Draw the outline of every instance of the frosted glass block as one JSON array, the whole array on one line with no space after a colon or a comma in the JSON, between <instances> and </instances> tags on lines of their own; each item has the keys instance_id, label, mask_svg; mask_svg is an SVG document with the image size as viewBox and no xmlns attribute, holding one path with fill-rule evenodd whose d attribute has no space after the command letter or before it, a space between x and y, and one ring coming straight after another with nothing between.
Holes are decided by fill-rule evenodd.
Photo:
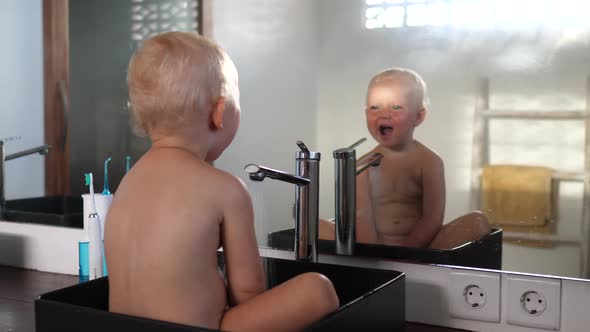
<instances>
[{"instance_id":1,"label":"frosted glass block","mask_svg":"<svg viewBox=\"0 0 590 332\"><path fill-rule=\"evenodd\" d=\"M383 27L383 26L380 20L372 18L368 19L367 19L365 23L365 27L368 29L374 29Z\"/></svg>"},{"instance_id":2,"label":"frosted glass block","mask_svg":"<svg viewBox=\"0 0 590 332\"><path fill-rule=\"evenodd\" d=\"M384 8L380 7L374 7L370 8L367 8L365 12L365 17L368 19L376 18L380 16L384 11Z\"/></svg>"},{"instance_id":3,"label":"frosted glass block","mask_svg":"<svg viewBox=\"0 0 590 332\"><path fill-rule=\"evenodd\" d=\"M404 25L404 21L405 11L404 7L400 6L391 7L386 9L384 13L379 17L384 26L389 27L400 27Z\"/></svg>"},{"instance_id":4,"label":"frosted glass block","mask_svg":"<svg viewBox=\"0 0 590 332\"><path fill-rule=\"evenodd\" d=\"M197 10L199 1L195 0L188 1L184 0L171 0L167 1L151 0L133 0L130 12L130 17L132 21L130 28L132 39L138 43L149 37L165 31L198 31L198 16L199 14Z\"/></svg>"},{"instance_id":5,"label":"frosted glass block","mask_svg":"<svg viewBox=\"0 0 590 332\"><path fill-rule=\"evenodd\" d=\"M496 17L497 25L507 25L519 27L539 25L538 24L545 22L546 10L546 5L545 1L535 0L521 0L517 1L509 0L495 0L496 12Z\"/></svg>"},{"instance_id":6,"label":"frosted glass block","mask_svg":"<svg viewBox=\"0 0 590 332\"><path fill-rule=\"evenodd\" d=\"M490 13L492 13L494 8L492 0L456 0L451 2L451 23L453 26L465 28L480 27L487 27L492 25L494 18Z\"/></svg>"},{"instance_id":7,"label":"frosted glass block","mask_svg":"<svg viewBox=\"0 0 590 332\"><path fill-rule=\"evenodd\" d=\"M408 5L407 10L407 26L421 26L429 24L429 18L430 14L428 10L428 6L425 4L418 4L414 5Z\"/></svg>"},{"instance_id":8,"label":"frosted glass block","mask_svg":"<svg viewBox=\"0 0 590 332\"><path fill-rule=\"evenodd\" d=\"M450 16L449 7L447 3L442 2L440 3L433 3L428 5L428 25L439 26L446 25L450 23Z\"/></svg>"}]
</instances>

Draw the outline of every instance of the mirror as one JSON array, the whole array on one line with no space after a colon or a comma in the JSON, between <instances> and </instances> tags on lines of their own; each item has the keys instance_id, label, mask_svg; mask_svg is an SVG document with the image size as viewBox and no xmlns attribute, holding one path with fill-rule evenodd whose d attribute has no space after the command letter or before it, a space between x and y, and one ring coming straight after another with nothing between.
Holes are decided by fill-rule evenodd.
<instances>
[{"instance_id":1,"label":"mirror","mask_svg":"<svg viewBox=\"0 0 590 332\"><path fill-rule=\"evenodd\" d=\"M6 191L7 205L3 215L5 219L23 222L36 222L53 225L78 228L82 228L82 201L80 195L89 191L84 184L84 173L93 172L95 192L115 191L126 170L127 160L132 165L149 147L149 140L132 135L127 108L126 68L131 55L145 37L166 30L198 30L202 20L200 1L99 1L61 0L13 5L10 12L16 17L29 11L36 14L33 26L21 29L23 41L14 40L15 52L7 54L11 60L24 67L23 76L29 80L24 81L20 90L15 92L11 105L15 110L2 113L0 138L20 135L22 139L6 142L7 155L48 141L53 145L47 157L28 157L6 162ZM43 73L45 77L45 112L43 112ZM16 69L8 68L7 75L18 77ZM65 165L55 172L56 158ZM112 158L108 164L108 177L104 171L107 158ZM43 46L45 42L45 74L43 68ZM58 77L62 70L66 78ZM33 87L33 94L25 86ZM20 50L27 49L25 57Z\"/></svg>"},{"instance_id":2,"label":"mirror","mask_svg":"<svg viewBox=\"0 0 590 332\"><path fill-rule=\"evenodd\" d=\"M554 5L548 2L514 1L411 0L405 1L354 0L295 1L216 0L211 13L213 37L228 51L239 70L242 108L242 123L236 139L216 163L218 167L242 178L250 190L255 206L257 235L260 245L266 246L268 233L293 228L294 186L274 181L251 183L242 169L247 163L255 163L294 173L296 141L301 139L312 150L321 152L320 217L334 217L334 163L331 151L351 144L363 136L370 139L357 150L359 156L376 146L367 129L364 112L367 83L374 74L393 65L416 70L427 82L430 104L425 121L415 130L415 138L439 154L445 165L446 195L445 223L474 209L472 176L478 167L474 167L474 142L480 137L475 132L475 109L487 94L491 109L509 111L588 110L587 76L590 72L588 26L581 15L585 2L570 0ZM71 35L71 121L75 121L70 136L79 146L72 145L72 182L82 192L81 171L91 167L102 177L102 163L107 154L113 155L111 184L113 192L123 172L122 159L130 153L135 161L150 144L130 134L125 106L124 68L134 47L122 22L105 27L101 22L116 19L118 9L127 19L134 1L123 2L114 0L95 8L85 1L77 15L71 8L71 24L84 23L86 27ZM502 244L502 270L587 278L588 257L587 234L582 231L584 185L577 181L561 181L551 193L556 194L552 211L557 216L548 223L551 241L533 241L540 227L533 226ZM585 169L585 122L573 117L562 119L493 119L489 121L489 163L543 166L557 170L565 177ZM84 117L82 110L96 108L98 116L91 121ZM177 1L143 0L158 6ZM4 124L11 116L3 112L0 124ZM119 62L109 69L105 66L111 60ZM95 81L97 85L89 90L81 90ZM87 153L89 165L79 161ZM91 139L80 139L81 134L91 135ZM102 149L97 142L109 142ZM391 26L378 29L379 23ZM126 41L119 39L124 32Z\"/></svg>"},{"instance_id":3,"label":"mirror","mask_svg":"<svg viewBox=\"0 0 590 332\"><path fill-rule=\"evenodd\" d=\"M237 61L241 76L243 123L237 138L218 165L243 178L251 190L258 217L259 242L264 243L269 232L292 228L292 207L294 187L271 181L249 183L241 168L247 163L254 162L292 172L294 168L295 141L301 139L313 150L322 152L320 196L320 217L334 217L334 163L331 152L364 137L371 139L357 149L360 156L375 147L366 127L364 109L367 85L373 74L392 66L412 68L423 77L429 88L430 105L425 121L415 130L415 138L438 153L445 163L446 207L444 221L448 222L481 206L473 197L478 190L472 184L472 173L479 172L483 163L477 161L474 145L485 146L475 131L476 106L487 96L491 109L502 111L542 111L550 118L550 111L587 111L587 76L590 72L588 57L588 27L577 13L582 1L571 1L557 5L544 2L542 6L525 1L373 1L349 0L274 4L258 8L256 0L235 8L223 2L223 13L216 12L215 22L220 18L233 24L216 27L216 37ZM489 119L489 164L510 164L551 167L561 175L576 173L575 178L563 178L552 192L555 218L522 229L505 231L501 267L506 270L586 278L587 254L587 234L582 233L584 183L579 178L585 167L585 120L570 112L565 118ZM394 28L373 28L381 19ZM267 72L261 72L256 64L264 63ZM492 227L510 228L499 224ZM268 119L266 126L260 119Z\"/></svg>"}]
</instances>

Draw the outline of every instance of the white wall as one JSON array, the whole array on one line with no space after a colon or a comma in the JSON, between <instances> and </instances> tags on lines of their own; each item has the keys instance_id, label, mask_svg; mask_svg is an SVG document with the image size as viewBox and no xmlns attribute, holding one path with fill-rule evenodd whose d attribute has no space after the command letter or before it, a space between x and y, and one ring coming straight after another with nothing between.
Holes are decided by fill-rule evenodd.
<instances>
[{"instance_id":1,"label":"white wall","mask_svg":"<svg viewBox=\"0 0 590 332\"><path fill-rule=\"evenodd\" d=\"M5 0L0 2L0 29L3 33L2 52L0 52L0 98L1 102L0 111L0 138L15 136L21 136L20 140L6 143L6 153L9 154L44 144L43 103L43 52L41 0ZM16 198L40 196L44 194L44 157L37 154L10 161L6 165L6 198Z\"/></svg>"},{"instance_id":2,"label":"white wall","mask_svg":"<svg viewBox=\"0 0 590 332\"><path fill-rule=\"evenodd\" d=\"M319 150L326 153L322 167L322 192L320 196L320 213L326 217L334 214L333 163L327 152L350 144L361 137L371 138L366 128L363 109L367 83L375 73L392 66L409 67L421 74L429 86L431 105L426 120L416 131L416 138L439 153L444 160L447 189L446 222L469 211L473 116L476 94L476 84L479 77L486 76L491 79L491 107L506 109L585 109L585 79L590 72L590 40L588 31L545 30L513 31L498 30L476 31L427 27L369 30L365 29L363 19L365 0L322 0L319 7L319 34L320 38L318 98L317 111ZM519 163L548 166L571 171L583 169L584 153L583 149L584 127L581 121L542 122L538 121L503 121L491 122L492 163ZM580 230L579 186L564 186L562 190L562 206L578 205L577 210L561 209L560 232L574 234ZM505 262L517 261L538 253L530 249L518 250L520 257ZM359 148L361 155L375 145L372 140ZM578 266L569 271L559 271L559 274L576 275ZM519 264L504 268L521 271Z\"/></svg>"},{"instance_id":3,"label":"white wall","mask_svg":"<svg viewBox=\"0 0 590 332\"><path fill-rule=\"evenodd\" d=\"M268 232L293 227L292 207L296 186L272 180L256 183L249 181L242 167L249 163L255 163L293 173L295 172L295 152L299 148L294 144L298 140L304 141L311 150L316 148L316 127L315 120L316 94L317 32L316 27L317 5L315 0L287 0L275 1L253 0L216 0L213 4L214 16L213 36L224 47L237 66L240 82L242 115L240 128L236 137L231 145L217 162L216 166L242 178L247 185L253 198L256 217L256 226L259 243L264 243Z\"/></svg>"}]
</instances>

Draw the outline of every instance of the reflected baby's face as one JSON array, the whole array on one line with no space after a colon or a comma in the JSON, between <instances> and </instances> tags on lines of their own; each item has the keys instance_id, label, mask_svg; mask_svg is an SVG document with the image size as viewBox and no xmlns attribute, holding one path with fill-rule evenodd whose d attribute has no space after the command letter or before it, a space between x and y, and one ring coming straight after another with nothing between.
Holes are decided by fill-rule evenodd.
<instances>
[{"instance_id":1,"label":"reflected baby's face","mask_svg":"<svg viewBox=\"0 0 590 332\"><path fill-rule=\"evenodd\" d=\"M371 86L367 94L366 117L368 129L372 136L379 144L395 150L402 150L413 140L413 131L414 127L421 123L424 118L424 111L417 100L413 85L402 80L394 81L390 80L378 82Z\"/></svg>"}]
</instances>

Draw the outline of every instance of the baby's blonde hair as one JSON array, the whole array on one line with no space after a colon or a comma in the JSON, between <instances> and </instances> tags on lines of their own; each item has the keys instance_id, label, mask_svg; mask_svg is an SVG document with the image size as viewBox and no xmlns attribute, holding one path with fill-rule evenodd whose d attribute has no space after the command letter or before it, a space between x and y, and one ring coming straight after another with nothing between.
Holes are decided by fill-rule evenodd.
<instances>
[{"instance_id":1,"label":"baby's blonde hair","mask_svg":"<svg viewBox=\"0 0 590 332\"><path fill-rule=\"evenodd\" d=\"M232 107L236 107L237 81L237 73L233 64L225 52L214 42L193 32L166 32L147 39L131 59L128 68L127 80L134 132L142 136L155 130L163 134L169 134L182 127L186 112L201 112L206 117L205 109L212 107L217 98L224 96Z\"/></svg>"},{"instance_id":2,"label":"baby's blonde hair","mask_svg":"<svg viewBox=\"0 0 590 332\"><path fill-rule=\"evenodd\" d=\"M367 94L373 86L378 83L384 81L392 81L396 82L402 80L400 79L405 79L414 85L414 90L417 94L416 98L418 102L418 106L421 108L427 108L429 101L427 95L427 87L425 82L420 75L416 72L412 70L404 68L397 67L393 67L376 74L370 81L368 87Z\"/></svg>"}]
</instances>

